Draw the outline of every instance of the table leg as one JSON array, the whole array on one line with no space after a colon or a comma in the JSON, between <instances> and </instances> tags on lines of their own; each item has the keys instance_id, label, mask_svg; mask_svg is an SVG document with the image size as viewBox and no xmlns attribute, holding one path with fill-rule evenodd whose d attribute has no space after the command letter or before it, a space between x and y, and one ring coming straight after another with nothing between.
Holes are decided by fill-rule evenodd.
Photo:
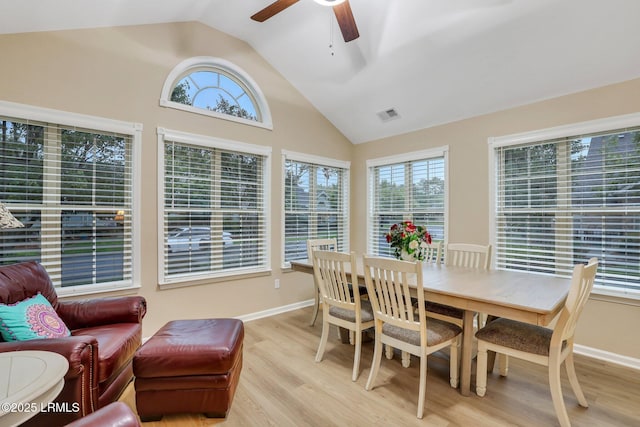
<instances>
[{"instance_id":1,"label":"table leg","mask_svg":"<svg viewBox=\"0 0 640 427\"><path fill-rule=\"evenodd\" d=\"M470 391L471 369L474 330L473 325L475 312L466 310L464 311L463 326L462 349L460 373L460 393L464 396L470 396Z\"/></svg>"}]
</instances>

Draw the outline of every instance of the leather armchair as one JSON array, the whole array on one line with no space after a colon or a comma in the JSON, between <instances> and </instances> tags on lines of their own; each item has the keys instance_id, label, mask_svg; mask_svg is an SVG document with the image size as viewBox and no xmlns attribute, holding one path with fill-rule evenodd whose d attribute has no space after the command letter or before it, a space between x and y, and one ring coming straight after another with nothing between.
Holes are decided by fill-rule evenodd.
<instances>
[{"instance_id":1,"label":"leather armchair","mask_svg":"<svg viewBox=\"0 0 640 427\"><path fill-rule=\"evenodd\" d=\"M140 296L132 296L66 301L59 301L56 292L44 267L35 261L0 267L0 304L14 304L40 293L47 299L71 332L70 337L10 342L5 342L0 336L0 352L27 350L41 350L59 353L69 360L69 369L64 379L65 385L55 401L69 408L79 405L79 412L67 411L40 413L28 421L24 426L61 426L87 415L108 404L117 400L133 377L132 362L135 351L140 347L142 339L142 319L146 313L146 300Z\"/></svg>"}]
</instances>

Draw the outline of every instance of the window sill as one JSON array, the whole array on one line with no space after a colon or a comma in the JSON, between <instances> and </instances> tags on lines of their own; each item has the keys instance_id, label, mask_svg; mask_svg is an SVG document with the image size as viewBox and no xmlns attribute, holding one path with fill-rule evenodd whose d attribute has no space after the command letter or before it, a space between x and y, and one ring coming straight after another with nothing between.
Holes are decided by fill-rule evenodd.
<instances>
[{"instance_id":1,"label":"window sill","mask_svg":"<svg viewBox=\"0 0 640 427\"><path fill-rule=\"evenodd\" d=\"M185 287L205 285L216 283L233 281L247 279L257 277L268 276L272 274L271 269L257 271L247 272L232 275L208 276L201 276L190 278L185 277L173 279L173 280L158 284L159 289L166 290Z\"/></svg>"},{"instance_id":2,"label":"window sill","mask_svg":"<svg viewBox=\"0 0 640 427\"><path fill-rule=\"evenodd\" d=\"M623 291L619 289L595 285L591 293L590 299L595 300L612 303L636 306L640 307L640 291L631 290Z\"/></svg>"},{"instance_id":3,"label":"window sill","mask_svg":"<svg viewBox=\"0 0 640 427\"><path fill-rule=\"evenodd\" d=\"M99 287L91 286L93 289L82 289L82 287L68 288L56 288L56 291L58 298L63 299L75 297L102 294L109 295L115 293L121 293L130 294L135 293L142 287L138 284L131 284L133 285L121 286L111 286Z\"/></svg>"}]
</instances>

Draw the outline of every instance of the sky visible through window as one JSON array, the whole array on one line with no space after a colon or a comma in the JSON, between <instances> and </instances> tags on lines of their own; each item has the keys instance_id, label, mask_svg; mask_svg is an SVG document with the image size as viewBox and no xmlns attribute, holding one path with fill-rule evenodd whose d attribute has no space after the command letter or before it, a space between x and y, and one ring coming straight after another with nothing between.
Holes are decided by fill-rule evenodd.
<instances>
[{"instance_id":1,"label":"sky visible through window","mask_svg":"<svg viewBox=\"0 0 640 427\"><path fill-rule=\"evenodd\" d=\"M181 103L195 107L253 120L258 120L257 110L254 100L250 97L245 89L235 81L224 74L211 71L196 71L182 78L176 85L172 94L172 100Z\"/></svg>"}]
</instances>

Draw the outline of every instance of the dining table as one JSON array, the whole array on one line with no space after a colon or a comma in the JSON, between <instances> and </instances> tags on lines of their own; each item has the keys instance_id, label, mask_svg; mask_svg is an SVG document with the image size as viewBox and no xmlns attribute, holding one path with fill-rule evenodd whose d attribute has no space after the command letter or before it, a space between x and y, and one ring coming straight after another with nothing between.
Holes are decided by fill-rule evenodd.
<instances>
[{"instance_id":1,"label":"dining table","mask_svg":"<svg viewBox=\"0 0 640 427\"><path fill-rule=\"evenodd\" d=\"M464 310L460 372L460 393L465 396L470 395L474 330L474 317L476 313L483 313L493 317L503 317L546 327L561 311L570 288L572 278L531 272L502 269L479 269L449 266L441 263L422 263L423 275L422 289L426 300L455 307ZM291 260L291 270L313 274L313 265L310 259ZM357 283L364 284L364 271L362 257L357 257ZM416 283L416 291L421 288ZM350 281L355 282L351 276Z\"/></svg>"}]
</instances>

